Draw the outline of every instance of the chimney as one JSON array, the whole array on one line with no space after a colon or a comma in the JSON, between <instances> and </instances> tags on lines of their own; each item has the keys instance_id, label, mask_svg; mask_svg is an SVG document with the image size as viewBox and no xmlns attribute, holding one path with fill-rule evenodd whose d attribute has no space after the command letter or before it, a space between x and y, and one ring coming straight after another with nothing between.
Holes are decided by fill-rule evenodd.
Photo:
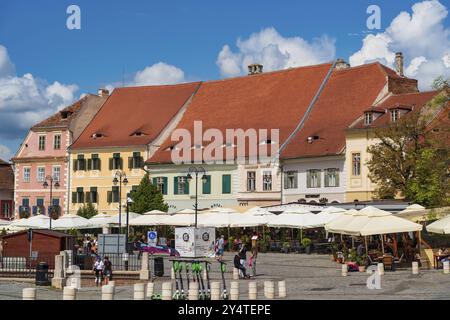
<instances>
[{"instance_id":1,"label":"chimney","mask_svg":"<svg viewBox=\"0 0 450 320\"><path fill-rule=\"evenodd\" d=\"M109 90L103 88L99 88L101 89L98 89L98 96L102 97L106 97L109 96Z\"/></svg>"},{"instance_id":2,"label":"chimney","mask_svg":"<svg viewBox=\"0 0 450 320\"><path fill-rule=\"evenodd\" d=\"M337 70L341 70L350 68L350 64L347 63L344 59L340 58L336 60L335 69Z\"/></svg>"},{"instance_id":3,"label":"chimney","mask_svg":"<svg viewBox=\"0 0 450 320\"><path fill-rule=\"evenodd\" d=\"M402 52L397 52L396 55L395 59L396 71L399 76L404 77L404 60Z\"/></svg>"},{"instance_id":4,"label":"chimney","mask_svg":"<svg viewBox=\"0 0 450 320\"><path fill-rule=\"evenodd\" d=\"M263 71L263 65L259 64L252 64L248 66L248 75L250 75L261 74Z\"/></svg>"}]
</instances>

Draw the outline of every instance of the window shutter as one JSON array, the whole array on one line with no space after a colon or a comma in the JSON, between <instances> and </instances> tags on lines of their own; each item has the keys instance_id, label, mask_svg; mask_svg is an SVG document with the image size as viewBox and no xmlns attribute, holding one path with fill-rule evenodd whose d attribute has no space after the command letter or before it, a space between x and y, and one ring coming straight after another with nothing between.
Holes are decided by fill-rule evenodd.
<instances>
[{"instance_id":1,"label":"window shutter","mask_svg":"<svg viewBox=\"0 0 450 320\"><path fill-rule=\"evenodd\" d=\"M163 177L163 184L164 182L163 193L165 195L167 195L168 187L168 179L167 177Z\"/></svg>"},{"instance_id":2,"label":"window shutter","mask_svg":"<svg viewBox=\"0 0 450 320\"><path fill-rule=\"evenodd\" d=\"M336 187L337 187L341 186L339 184L339 171L340 170L336 169L335 174L336 183Z\"/></svg>"},{"instance_id":3,"label":"window shutter","mask_svg":"<svg viewBox=\"0 0 450 320\"><path fill-rule=\"evenodd\" d=\"M139 161L138 168L140 168L144 167L144 159L141 155L141 157L139 157Z\"/></svg>"},{"instance_id":4,"label":"window shutter","mask_svg":"<svg viewBox=\"0 0 450 320\"><path fill-rule=\"evenodd\" d=\"M75 203L73 204L77 203L77 193L76 192L72 192L72 203Z\"/></svg>"},{"instance_id":5,"label":"window shutter","mask_svg":"<svg viewBox=\"0 0 450 320\"><path fill-rule=\"evenodd\" d=\"M211 194L211 177L210 175L206 175L206 182L203 183L203 191L202 189L203 194Z\"/></svg>"},{"instance_id":6,"label":"window shutter","mask_svg":"<svg viewBox=\"0 0 450 320\"><path fill-rule=\"evenodd\" d=\"M113 158L109 158L109 170L113 170Z\"/></svg>"},{"instance_id":7,"label":"window shutter","mask_svg":"<svg viewBox=\"0 0 450 320\"><path fill-rule=\"evenodd\" d=\"M87 168L88 170L92 170L92 159L88 159Z\"/></svg>"},{"instance_id":8,"label":"window shutter","mask_svg":"<svg viewBox=\"0 0 450 320\"><path fill-rule=\"evenodd\" d=\"M311 172L309 169L307 172L307 188L311 188Z\"/></svg>"},{"instance_id":9,"label":"window shutter","mask_svg":"<svg viewBox=\"0 0 450 320\"><path fill-rule=\"evenodd\" d=\"M223 175L222 178L222 192L223 194L227 194L231 193L231 175Z\"/></svg>"},{"instance_id":10,"label":"window shutter","mask_svg":"<svg viewBox=\"0 0 450 320\"><path fill-rule=\"evenodd\" d=\"M85 196L86 202L91 202L91 193L89 192L85 192Z\"/></svg>"},{"instance_id":11,"label":"window shutter","mask_svg":"<svg viewBox=\"0 0 450 320\"><path fill-rule=\"evenodd\" d=\"M296 172L298 171L294 172L294 188L297 189L298 187L298 172Z\"/></svg>"},{"instance_id":12,"label":"window shutter","mask_svg":"<svg viewBox=\"0 0 450 320\"><path fill-rule=\"evenodd\" d=\"M77 160L73 160L73 170L76 171L78 170L77 165Z\"/></svg>"},{"instance_id":13,"label":"window shutter","mask_svg":"<svg viewBox=\"0 0 450 320\"><path fill-rule=\"evenodd\" d=\"M96 170L101 170L101 159L97 159L97 166Z\"/></svg>"},{"instance_id":14,"label":"window shutter","mask_svg":"<svg viewBox=\"0 0 450 320\"><path fill-rule=\"evenodd\" d=\"M284 180L284 189L289 189L289 183L288 178L289 176L287 172L285 172L283 176Z\"/></svg>"},{"instance_id":15,"label":"window shutter","mask_svg":"<svg viewBox=\"0 0 450 320\"><path fill-rule=\"evenodd\" d=\"M174 194L177 195L178 193L178 177L174 177Z\"/></svg>"},{"instance_id":16,"label":"window shutter","mask_svg":"<svg viewBox=\"0 0 450 320\"><path fill-rule=\"evenodd\" d=\"M128 157L128 168L131 169L133 168L133 157Z\"/></svg>"},{"instance_id":17,"label":"window shutter","mask_svg":"<svg viewBox=\"0 0 450 320\"><path fill-rule=\"evenodd\" d=\"M324 172L325 174L324 179L325 187L329 187L329 180L330 170L325 170Z\"/></svg>"},{"instance_id":18,"label":"window shutter","mask_svg":"<svg viewBox=\"0 0 450 320\"><path fill-rule=\"evenodd\" d=\"M190 186L189 180L186 179L186 181L184 187L184 194L189 195L189 184Z\"/></svg>"},{"instance_id":19,"label":"window shutter","mask_svg":"<svg viewBox=\"0 0 450 320\"><path fill-rule=\"evenodd\" d=\"M80 193L81 199L80 198L80 203L84 203L85 202L84 193L82 193L84 192Z\"/></svg>"},{"instance_id":20,"label":"window shutter","mask_svg":"<svg viewBox=\"0 0 450 320\"><path fill-rule=\"evenodd\" d=\"M107 201L108 203L112 203L112 191L107 191Z\"/></svg>"},{"instance_id":21,"label":"window shutter","mask_svg":"<svg viewBox=\"0 0 450 320\"><path fill-rule=\"evenodd\" d=\"M119 163L119 169L122 170L123 168L123 158L120 158Z\"/></svg>"},{"instance_id":22,"label":"window shutter","mask_svg":"<svg viewBox=\"0 0 450 320\"><path fill-rule=\"evenodd\" d=\"M317 187L320 188L321 186L321 172L322 174L321 170L317 170L316 172L317 174L317 178L318 182Z\"/></svg>"},{"instance_id":23,"label":"window shutter","mask_svg":"<svg viewBox=\"0 0 450 320\"><path fill-rule=\"evenodd\" d=\"M157 178L152 178L152 184L156 186L157 186Z\"/></svg>"}]
</instances>

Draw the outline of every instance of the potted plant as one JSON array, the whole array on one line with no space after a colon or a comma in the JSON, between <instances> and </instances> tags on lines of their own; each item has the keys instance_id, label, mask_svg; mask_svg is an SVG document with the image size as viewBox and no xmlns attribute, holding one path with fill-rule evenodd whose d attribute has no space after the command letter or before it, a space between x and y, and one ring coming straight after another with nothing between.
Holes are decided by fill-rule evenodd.
<instances>
[{"instance_id":1,"label":"potted plant","mask_svg":"<svg viewBox=\"0 0 450 320\"><path fill-rule=\"evenodd\" d=\"M305 249L305 253L310 255L311 251L312 240L308 238L303 238L302 241L302 245Z\"/></svg>"},{"instance_id":2,"label":"potted plant","mask_svg":"<svg viewBox=\"0 0 450 320\"><path fill-rule=\"evenodd\" d=\"M290 247L290 243L286 241L284 243L283 241L282 248L282 252L287 253L289 252Z\"/></svg>"}]
</instances>

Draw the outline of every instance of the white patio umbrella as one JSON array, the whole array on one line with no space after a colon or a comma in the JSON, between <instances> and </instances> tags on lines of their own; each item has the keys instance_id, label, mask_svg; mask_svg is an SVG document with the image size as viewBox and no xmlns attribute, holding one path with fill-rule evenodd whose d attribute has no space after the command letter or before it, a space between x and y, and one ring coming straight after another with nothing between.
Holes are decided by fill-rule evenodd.
<instances>
[{"instance_id":1,"label":"white patio umbrella","mask_svg":"<svg viewBox=\"0 0 450 320\"><path fill-rule=\"evenodd\" d=\"M428 232L436 233L441 234L450 234L450 215L448 216L443 218L428 225L426 228Z\"/></svg>"},{"instance_id":2,"label":"white patio umbrella","mask_svg":"<svg viewBox=\"0 0 450 320\"><path fill-rule=\"evenodd\" d=\"M426 210L426 208L418 204L413 204L409 206L402 211L398 213L414 212Z\"/></svg>"},{"instance_id":3,"label":"white patio umbrella","mask_svg":"<svg viewBox=\"0 0 450 320\"><path fill-rule=\"evenodd\" d=\"M62 216L52 224L52 229L59 230L81 229L90 228L91 224L91 222L87 219L77 215L71 214L67 214Z\"/></svg>"},{"instance_id":4,"label":"white patio umbrella","mask_svg":"<svg viewBox=\"0 0 450 320\"><path fill-rule=\"evenodd\" d=\"M233 214L230 218L231 222L230 227L255 227L267 225L276 215L275 215L271 213L270 215L260 215L244 214L236 215L238 214Z\"/></svg>"},{"instance_id":5,"label":"white patio umbrella","mask_svg":"<svg viewBox=\"0 0 450 320\"><path fill-rule=\"evenodd\" d=\"M350 209L342 215L324 225L326 231L330 232L331 233L341 233L342 230L353 220L355 215L360 215L359 211L358 211L354 209Z\"/></svg>"},{"instance_id":6,"label":"white patio umbrella","mask_svg":"<svg viewBox=\"0 0 450 320\"><path fill-rule=\"evenodd\" d=\"M108 226L113 215L105 213L101 213L94 216L89 219L90 224L90 228L102 228Z\"/></svg>"},{"instance_id":7,"label":"white patio umbrella","mask_svg":"<svg viewBox=\"0 0 450 320\"><path fill-rule=\"evenodd\" d=\"M217 228L230 227L232 223L237 221L243 215L235 210L230 208L216 208L206 212L206 214L199 219L198 225L208 227L215 227Z\"/></svg>"},{"instance_id":8,"label":"white patio umbrella","mask_svg":"<svg viewBox=\"0 0 450 320\"><path fill-rule=\"evenodd\" d=\"M165 222L167 218L171 217L170 215L164 212L160 211L162 213L156 213L151 214L152 211L151 211L140 215L140 216L130 220L129 223L132 226L155 226L166 225ZM157 210L152 210L155 211Z\"/></svg>"},{"instance_id":9,"label":"white patio umbrella","mask_svg":"<svg viewBox=\"0 0 450 320\"><path fill-rule=\"evenodd\" d=\"M318 226L322 227L326 224L332 221L345 214L346 210L342 208L331 207L327 207L316 215L317 218L319 223Z\"/></svg>"},{"instance_id":10,"label":"white patio umbrella","mask_svg":"<svg viewBox=\"0 0 450 320\"><path fill-rule=\"evenodd\" d=\"M10 226L15 227L25 228L42 229L49 229L50 227L50 218L45 215L41 214L39 215L33 216L27 219L22 219L15 221L14 222L10 224ZM56 220L52 220L52 226L53 226Z\"/></svg>"},{"instance_id":11,"label":"white patio umbrella","mask_svg":"<svg viewBox=\"0 0 450 320\"><path fill-rule=\"evenodd\" d=\"M312 225L315 225L317 221L316 215L302 208L296 208L294 209L289 209L279 215L272 218L268 225L269 227L284 228L296 228L303 229L308 228Z\"/></svg>"},{"instance_id":12,"label":"white patio umbrella","mask_svg":"<svg viewBox=\"0 0 450 320\"><path fill-rule=\"evenodd\" d=\"M146 212L141 215L168 215L168 213L163 211L157 210L153 210Z\"/></svg>"},{"instance_id":13,"label":"white patio umbrella","mask_svg":"<svg viewBox=\"0 0 450 320\"><path fill-rule=\"evenodd\" d=\"M109 218L108 224L114 225L118 225L119 223L119 214L116 214ZM120 221L122 226L125 226L127 217L127 213L126 212L122 212L120 216ZM129 221L142 215L133 212L129 212L128 215Z\"/></svg>"},{"instance_id":14,"label":"white patio umbrella","mask_svg":"<svg viewBox=\"0 0 450 320\"><path fill-rule=\"evenodd\" d=\"M195 210L191 209L184 209L180 210L174 213L177 214L195 214Z\"/></svg>"}]
</instances>

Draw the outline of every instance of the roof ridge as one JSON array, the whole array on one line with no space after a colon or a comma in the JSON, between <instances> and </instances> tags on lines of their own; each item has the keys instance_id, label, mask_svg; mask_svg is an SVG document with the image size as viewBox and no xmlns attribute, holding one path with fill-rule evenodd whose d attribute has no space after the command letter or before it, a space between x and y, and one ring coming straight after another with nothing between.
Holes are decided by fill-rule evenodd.
<instances>
[{"instance_id":1,"label":"roof ridge","mask_svg":"<svg viewBox=\"0 0 450 320\"><path fill-rule=\"evenodd\" d=\"M169 87L182 86L186 86L195 84L199 84L203 82L205 82L201 80L197 80L199 81L194 81L186 82L171 84L151 85L135 86L130 86L120 87L114 88L113 92L117 90L137 89L140 88L160 88Z\"/></svg>"}]
</instances>

